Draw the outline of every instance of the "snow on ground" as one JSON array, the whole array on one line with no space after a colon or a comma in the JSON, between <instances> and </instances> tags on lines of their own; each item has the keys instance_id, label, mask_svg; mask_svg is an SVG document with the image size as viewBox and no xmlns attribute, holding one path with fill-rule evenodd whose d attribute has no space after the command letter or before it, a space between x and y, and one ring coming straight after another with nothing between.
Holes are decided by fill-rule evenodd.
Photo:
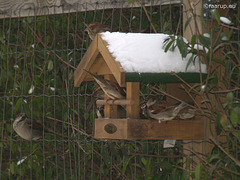
<instances>
[{"instance_id":1,"label":"snow on ground","mask_svg":"<svg viewBox=\"0 0 240 180\"><path fill-rule=\"evenodd\" d=\"M185 71L188 60L191 56L190 53L186 58L182 59L181 55L178 48L173 51L164 52L164 40L170 36L163 34L154 34L138 33L134 33L104 32L106 33L101 33L104 40L109 44L108 49L116 59L116 61L119 61L126 72L132 72L145 73L147 72L152 73L183 72L200 72L199 67L199 62L196 58L194 65L192 62L188 67L187 71ZM201 64L201 71L206 74L206 65Z\"/></svg>"}]
</instances>

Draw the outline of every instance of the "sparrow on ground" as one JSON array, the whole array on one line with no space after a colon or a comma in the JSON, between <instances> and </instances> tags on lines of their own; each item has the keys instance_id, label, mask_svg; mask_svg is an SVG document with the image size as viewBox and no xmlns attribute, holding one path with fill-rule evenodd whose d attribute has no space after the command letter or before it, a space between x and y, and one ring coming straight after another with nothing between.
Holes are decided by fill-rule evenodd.
<instances>
[{"instance_id":1,"label":"sparrow on ground","mask_svg":"<svg viewBox=\"0 0 240 180\"><path fill-rule=\"evenodd\" d=\"M85 23L84 24L86 27L85 32L87 32L91 40L93 40L97 33L103 33L101 32L111 31L111 28L109 26L105 25L104 25L100 23L94 22L96 23L92 23L88 25Z\"/></svg>"},{"instance_id":2,"label":"sparrow on ground","mask_svg":"<svg viewBox=\"0 0 240 180\"><path fill-rule=\"evenodd\" d=\"M180 103L179 105L175 106L171 106L166 108L159 112L155 113L153 113L150 109L150 107L156 103L156 100L150 99L142 106L143 112L144 115L153 119L155 119L159 121L159 123L164 122L162 121L167 121L172 120L178 115L180 111L186 107L188 106L184 103Z\"/></svg>"},{"instance_id":3,"label":"sparrow on ground","mask_svg":"<svg viewBox=\"0 0 240 180\"><path fill-rule=\"evenodd\" d=\"M104 79L104 78L101 77L93 74L88 71L84 70L85 71L93 77L97 83L108 97L111 99L125 99L124 92L122 88L118 86L118 84Z\"/></svg>"},{"instance_id":4,"label":"sparrow on ground","mask_svg":"<svg viewBox=\"0 0 240 180\"><path fill-rule=\"evenodd\" d=\"M27 115L23 113L20 113L16 118L13 124L13 128L19 136L26 140L30 140L29 141L33 140L37 140L41 138L42 137L42 133L43 129L42 125L33 120L31 123L31 119L27 118Z\"/></svg>"}]
</instances>

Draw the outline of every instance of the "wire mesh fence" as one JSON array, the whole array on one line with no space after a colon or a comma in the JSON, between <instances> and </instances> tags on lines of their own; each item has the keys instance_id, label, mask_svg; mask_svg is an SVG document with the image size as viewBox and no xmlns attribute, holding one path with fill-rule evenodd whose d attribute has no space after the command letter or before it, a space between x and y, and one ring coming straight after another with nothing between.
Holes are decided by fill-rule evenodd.
<instances>
[{"instance_id":1,"label":"wire mesh fence","mask_svg":"<svg viewBox=\"0 0 240 180\"><path fill-rule=\"evenodd\" d=\"M113 31L134 32L142 32L140 31L152 32L149 22L142 8L119 8L88 11L86 5L86 11L81 12L53 15L21 17L2 19L0 31L1 37L1 76L0 81L1 105L1 132L0 167L1 177L12 179L18 178L23 179L101 179L131 179L151 174L151 168L157 175L164 168L168 169L168 162L173 161L180 163L181 155L170 156L178 152L178 147L168 150L163 150L161 141L101 141L92 138L95 114L95 106L89 112L85 112L93 91L93 83L86 83L79 88L74 88L73 75L75 68L80 61L90 43L88 36L84 32L84 23L99 22L110 25ZM152 22L158 25L158 32L176 32L178 23L181 18L181 5L170 5L166 6L160 5L147 8L151 15ZM30 142L21 139L14 131L12 127L16 115L22 112L26 113L29 118L42 122L45 130L49 130L52 134L42 131L42 139ZM155 165L150 167L150 163Z\"/></svg>"},{"instance_id":2,"label":"wire mesh fence","mask_svg":"<svg viewBox=\"0 0 240 180\"><path fill-rule=\"evenodd\" d=\"M159 179L164 178L179 179L181 174L181 168L183 164L182 141L177 142L175 148L163 149L163 141L152 141L148 140L132 141L97 140L93 138L93 131L96 106L91 107L91 111L87 111L94 87L93 82L86 82L78 88L74 88L74 71L87 49L91 41L84 31L85 27L83 22L87 24L94 22L98 22L109 25L113 31L132 32L154 32L144 11L143 7L137 7L123 8L119 2L111 9L105 9L103 4L84 4L85 11L78 12L78 8L83 4L75 4L76 12L71 12L64 14L51 14L46 11L44 16L33 15L30 8L28 17L8 17L0 20L0 39L1 43L0 66L0 171L1 179L123 179L154 178ZM157 31L172 34L182 34L182 4L168 4L145 7L150 15L150 19ZM13 121L17 114L25 112L31 120L39 121L43 124L42 139L35 141L27 141L20 138L13 130ZM143 95L163 96L149 91L148 85L142 83L141 88ZM96 10L88 11L88 6L96 6ZM52 6L53 13L59 6ZM19 14L24 9L18 9ZM98 10L97 6L103 6Z\"/></svg>"}]
</instances>

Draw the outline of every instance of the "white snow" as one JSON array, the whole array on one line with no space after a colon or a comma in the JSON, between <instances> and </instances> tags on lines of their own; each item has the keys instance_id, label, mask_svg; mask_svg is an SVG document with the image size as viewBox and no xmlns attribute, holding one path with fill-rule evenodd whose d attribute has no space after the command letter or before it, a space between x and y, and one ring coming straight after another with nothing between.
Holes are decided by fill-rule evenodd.
<instances>
[{"instance_id":1,"label":"white snow","mask_svg":"<svg viewBox=\"0 0 240 180\"><path fill-rule=\"evenodd\" d=\"M152 73L187 72L199 72L199 65L198 58L196 58L195 63L191 63L188 67L187 71L185 71L188 60L191 56L189 53L186 58L182 58L178 48L176 47L174 51L170 51L164 52L164 40L170 36L163 34L156 34L136 33L132 33L106 32L102 34L102 38L109 44L108 47L109 50L116 59L116 61L119 61L123 68L127 72L132 72L145 73L147 72ZM201 64L201 71L206 74L206 65Z\"/></svg>"},{"instance_id":2,"label":"white snow","mask_svg":"<svg viewBox=\"0 0 240 180\"><path fill-rule=\"evenodd\" d=\"M194 49L199 50L204 50L204 47L203 46L199 44L195 44L194 47Z\"/></svg>"},{"instance_id":3,"label":"white snow","mask_svg":"<svg viewBox=\"0 0 240 180\"><path fill-rule=\"evenodd\" d=\"M231 22L228 18L224 17L220 17L220 21L223 23L230 25L231 23Z\"/></svg>"}]
</instances>

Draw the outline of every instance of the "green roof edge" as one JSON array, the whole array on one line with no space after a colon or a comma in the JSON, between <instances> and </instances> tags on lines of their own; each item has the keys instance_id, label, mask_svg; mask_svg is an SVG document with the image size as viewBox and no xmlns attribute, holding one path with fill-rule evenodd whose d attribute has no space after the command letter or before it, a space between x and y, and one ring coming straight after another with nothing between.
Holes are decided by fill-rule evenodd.
<instances>
[{"instance_id":1,"label":"green roof edge","mask_svg":"<svg viewBox=\"0 0 240 180\"><path fill-rule=\"evenodd\" d=\"M172 73L143 73L129 72L125 72L125 81L128 82L142 82L149 83L153 82L170 83L179 83L183 82ZM191 73L188 72L184 73L175 73L186 82L191 83L199 83L200 81L200 73ZM201 73L202 77L203 80L207 78L207 74L203 73L202 74Z\"/></svg>"}]
</instances>

